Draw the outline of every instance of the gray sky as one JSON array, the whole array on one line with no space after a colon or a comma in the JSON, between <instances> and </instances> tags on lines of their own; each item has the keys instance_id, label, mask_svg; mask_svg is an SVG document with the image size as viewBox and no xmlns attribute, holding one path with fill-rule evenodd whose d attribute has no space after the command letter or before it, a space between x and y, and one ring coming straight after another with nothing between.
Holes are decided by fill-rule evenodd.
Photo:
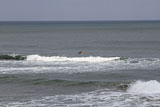
<instances>
[{"instance_id":1,"label":"gray sky","mask_svg":"<svg viewBox=\"0 0 160 107\"><path fill-rule=\"evenodd\" d=\"M70 21L83 20L160 20L160 0L0 0L0 21L57 21L66 20Z\"/></svg>"}]
</instances>

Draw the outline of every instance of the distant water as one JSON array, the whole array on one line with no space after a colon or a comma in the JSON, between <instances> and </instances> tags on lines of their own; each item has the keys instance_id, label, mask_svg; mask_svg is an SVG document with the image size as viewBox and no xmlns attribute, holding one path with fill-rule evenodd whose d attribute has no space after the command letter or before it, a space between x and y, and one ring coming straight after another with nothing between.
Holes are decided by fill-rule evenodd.
<instances>
[{"instance_id":1,"label":"distant water","mask_svg":"<svg viewBox=\"0 0 160 107\"><path fill-rule=\"evenodd\" d=\"M130 22L126 21L122 22L106 22L100 21L102 22L0 22L0 106L5 107L137 107L160 106L160 38L160 21L136 21ZM78 54L79 51L84 51L85 54Z\"/></svg>"}]
</instances>

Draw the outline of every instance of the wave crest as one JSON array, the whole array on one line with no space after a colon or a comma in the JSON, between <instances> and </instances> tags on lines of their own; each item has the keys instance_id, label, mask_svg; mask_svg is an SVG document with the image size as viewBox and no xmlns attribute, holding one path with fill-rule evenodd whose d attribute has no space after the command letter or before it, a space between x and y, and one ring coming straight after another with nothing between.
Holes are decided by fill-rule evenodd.
<instances>
[{"instance_id":1,"label":"wave crest","mask_svg":"<svg viewBox=\"0 0 160 107\"><path fill-rule=\"evenodd\" d=\"M47 56L33 55L28 55L26 59L28 61L53 61L64 62L68 61L79 62L102 62L116 60L120 59L120 57L91 57L93 56L87 57L70 57L56 56Z\"/></svg>"},{"instance_id":2,"label":"wave crest","mask_svg":"<svg viewBox=\"0 0 160 107\"><path fill-rule=\"evenodd\" d=\"M127 92L140 93L160 93L160 82L159 82L155 80L151 80L146 82L142 81L138 80L140 81L137 81L131 84L127 90Z\"/></svg>"}]
</instances>

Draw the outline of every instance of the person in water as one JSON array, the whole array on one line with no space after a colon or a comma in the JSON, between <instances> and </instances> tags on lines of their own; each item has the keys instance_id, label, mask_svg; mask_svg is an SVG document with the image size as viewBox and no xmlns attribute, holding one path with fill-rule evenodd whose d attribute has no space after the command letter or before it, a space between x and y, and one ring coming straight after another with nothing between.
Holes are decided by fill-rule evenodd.
<instances>
[{"instance_id":1,"label":"person in water","mask_svg":"<svg viewBox=\"0 0 160 107\"><path fill-rule=\"evenodd\" d=\"M85 52L81 51L79 52L77 53L79 54L85 54Z\"/></svg>"}]
</instances>

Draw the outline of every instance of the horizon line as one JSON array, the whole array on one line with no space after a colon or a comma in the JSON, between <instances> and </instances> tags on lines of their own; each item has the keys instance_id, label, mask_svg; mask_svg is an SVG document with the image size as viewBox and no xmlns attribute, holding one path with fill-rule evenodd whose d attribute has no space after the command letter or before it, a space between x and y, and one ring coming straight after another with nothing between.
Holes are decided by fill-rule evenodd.
<instances>
[{"instance_id":1,"label":"horizon line","mask_svg":"<svg viewBox=\"0 0 160 107\"><path fill-rule=\"evenodd\" d=\"M81 21L83 20L79 20L75 21L0 21L0 24L28 24L32 23L39 24L37 23L42 24L64 24L62 23L71 24L69 23L74 24L74 23L77 24L75 23L82 24L89 23L87 24L91 23L90 24L94 23L92 24L97 23L101 23L99 24L106 23L140 23L140 22L144 23L159 22L160 22L160 20L89 20Z\"/></svg>"},{"instance_id":2,"label":"horizon line","mask_svg":"<svg viewBox=\"0 0 160 107\"><path fill-rule=\"evenodd\" d=\"M0 20L0 22L102 22L100 21L106 22L104 21L108 22L112 22L116 21L114 22L119 21L160 21L160 19L158 20Z\"/></svg>"}]
</instances>

